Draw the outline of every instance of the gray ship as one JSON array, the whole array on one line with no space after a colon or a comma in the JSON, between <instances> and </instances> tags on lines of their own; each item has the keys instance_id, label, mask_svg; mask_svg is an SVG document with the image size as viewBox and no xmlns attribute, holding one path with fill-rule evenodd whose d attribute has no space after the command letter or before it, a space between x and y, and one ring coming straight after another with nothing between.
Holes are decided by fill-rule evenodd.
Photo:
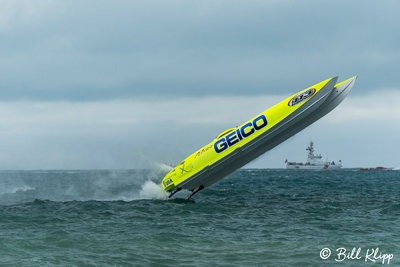
<instances>
[{"instance_id":1,"label":"gray ship","mask_svg":"<svg viewBox=\"0 0 400 267\"><path fill-rule=\"evenodd\" d=\"M306 149L308 152L307 160L305 163L299 162L301 163L295 162L290 162L287 160L285 161L287 170L288 169L338 169L342 168L342 164L340 159L336 164L335 161L329 162L331 161L324 161L323 162L322 157L319 153L319 155L314 154L313 142L311 141L309 145Z\"/></svg>"}]
</instances>

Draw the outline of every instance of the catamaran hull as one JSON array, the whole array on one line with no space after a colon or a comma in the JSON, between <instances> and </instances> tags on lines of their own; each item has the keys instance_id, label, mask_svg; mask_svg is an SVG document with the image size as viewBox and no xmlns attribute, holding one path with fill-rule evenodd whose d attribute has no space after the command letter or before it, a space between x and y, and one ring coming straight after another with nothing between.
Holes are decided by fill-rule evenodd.
<instances>
[{"instance_id":1,"label":"catamaran hull","mask_svg":"<svg viewBox=\"0 0 400 267\"><path fill-rule=\"evenodd\" d=\"M315 95L299 108L281 121L251 141L242 146L237 148L227 155L216 162L205 167L200 171L180 182L174 184L177 189L185 189L193 191L198 188L204 188L209 186L268 151L299 132L331 111L346 97L351 88L354 84L355 78L349 80L336 86L337 76L328 81ZM163 182L165 184L166 177ZM164 189L168 188L164 186Z\"/></svg>"}]
</instances>

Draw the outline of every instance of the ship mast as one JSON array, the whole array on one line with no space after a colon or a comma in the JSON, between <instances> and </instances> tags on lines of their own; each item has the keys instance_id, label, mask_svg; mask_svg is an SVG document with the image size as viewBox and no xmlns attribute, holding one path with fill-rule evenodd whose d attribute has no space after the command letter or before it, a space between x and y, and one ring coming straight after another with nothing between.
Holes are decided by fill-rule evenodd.
<instances>
[{"instance_id":1,"label":"ship mast","mask_svg":"<svg viewBox=\"0 0 400 267\"><path fill-rule=\"evenodd\" d=\"M306 149L308 152L309 150L308 155L308 160L310 160L314 159L314 152L313 143L311 140L310 144Z\"/></svg>"},{"instance_id":2,"label":"ship mast","mask_svg":"<svg viewBox=\"0 0 400 267\"><path fill-rule=\"evenodd\" d=\"M309 146L305 149L308 151L308 155L307 162L311 163L315 163L319 160L323 158L322 157L321 155L314 155L314 153L313 142L311 141Z\"/></svg>"}]
</instances>

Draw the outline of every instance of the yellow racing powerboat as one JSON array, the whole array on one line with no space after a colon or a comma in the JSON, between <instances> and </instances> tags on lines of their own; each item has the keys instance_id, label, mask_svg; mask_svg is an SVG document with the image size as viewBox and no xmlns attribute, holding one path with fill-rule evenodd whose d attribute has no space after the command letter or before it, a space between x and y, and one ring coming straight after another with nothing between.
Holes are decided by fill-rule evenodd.
<instances>
[{"instance_id":1,"label":"yellow racing powerboat","mask_svg":"<svg viewBox=\"0 0 400 267\"><path fill-rule=\"evenodd\" d=\"M356 76L337 84L337 77L331 78L305 89L277 104L238 126L224 131L215 138L212 142L198 150L180 163L163 178L162 186L165 191L170 192L169 198L182 189L193 191L188 199L201 190L211 185L289 138L328 113L343 101L353 86L357 77Z\"/></svg>"}]
</instances>

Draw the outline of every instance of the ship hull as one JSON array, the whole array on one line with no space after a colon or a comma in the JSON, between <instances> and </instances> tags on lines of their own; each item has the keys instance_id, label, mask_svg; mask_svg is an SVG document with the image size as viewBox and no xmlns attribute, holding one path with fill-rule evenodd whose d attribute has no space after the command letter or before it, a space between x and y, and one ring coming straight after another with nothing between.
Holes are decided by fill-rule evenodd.
<instances>
[{"instance_id":1,"label":"ship hull","mask_svg":"<svg viewBox=\"0 0 400 267\"><path fill-rule=\"evenodd\" d=\"M300 169L305 170L318 170L327 169L327 167L323 165L287 165L286 167L287 169L291 169L300 170Z\"/></svg>"},{"instance_id":2,"label":"ship hull","mask_svg":"<svg viewBox=\"0 0 400 267\"><path fill-rule=\"evenodd\" d=\"M332 165L328 164L320 165L315 165L297 164L287 164L286 167L286 169L305 170L320 170L327 169L332 170L336 169L340 169L343 167L340 165Z\"/></svg>"}]
</instances>

